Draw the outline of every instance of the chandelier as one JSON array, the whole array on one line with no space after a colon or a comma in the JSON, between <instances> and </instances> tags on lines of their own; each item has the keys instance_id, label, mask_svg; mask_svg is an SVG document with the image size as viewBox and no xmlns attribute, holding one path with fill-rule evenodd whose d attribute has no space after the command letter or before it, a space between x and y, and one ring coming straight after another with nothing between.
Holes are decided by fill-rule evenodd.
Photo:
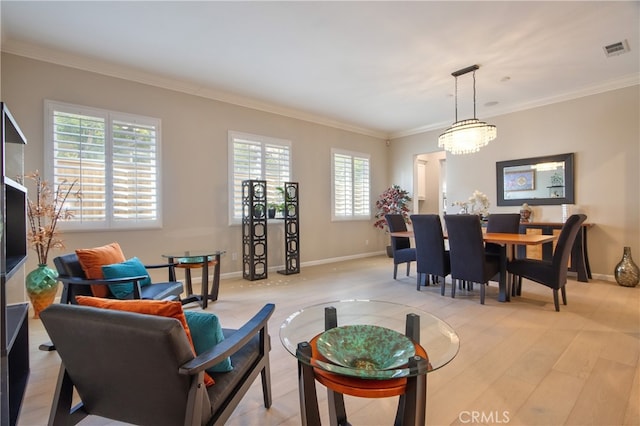
<instances>
[{"instance_id":1,"label":"chandelier","mask_svg":"<svg viewBox=\"0 0 640 426\"><path fill-rule=\"evenodd\" d=\"M497 130L494 125L490 125L476 118L476 100L475 71L480 67L477 65L473 65L451 73L455 78L455 122L443 133L438 137L438 146L443 148L453 154L464 154L477 152L484 146L497 137ZM458 121L457 94L458 90L457 77L473 71L473 118Z\"/></svg>"}]
</instances>

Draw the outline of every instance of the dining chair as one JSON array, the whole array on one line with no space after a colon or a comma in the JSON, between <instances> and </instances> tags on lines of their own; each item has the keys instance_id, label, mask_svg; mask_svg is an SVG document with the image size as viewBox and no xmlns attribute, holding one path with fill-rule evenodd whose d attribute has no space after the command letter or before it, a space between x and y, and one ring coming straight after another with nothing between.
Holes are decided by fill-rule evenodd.
<instances>
[{"instance_id":1,"label":"dining chair","mask_svg":"<svg viewBox=\"0 0 640 426\"><path fill-rule=\"evenodd\" d=\"M445 248L443 231L440 216L436 214L419 214L410 216L414 231L417 269L417 289L419 292L424 277L425 285L429 285L429 276L433 277L433 282L437 283L441 277L441 294L444 295L445 291L445 277L450 274L451 270L450 261L450 253ZM452 288L452 296L454 291Z\"/></svg>"},{"instance_id":2,"label":"dining chair","mask_svg":"<svg viewBox=\"0 0 640 426\"><path fill-rule=\"evenodd\" d=\"M519 213L501 213L497 214L491 214L488 219L486 230L487 233L519 233L520 227L520 221L521 217ZM485 243L485 251L488 255L495 256L499 258L501 254L502 247L498 244L494 243ZM509 258L514 258L516 253L516 248L514 245L511 253L509 253ZM499 275L492 277L492 281L495 281L499 279ZM511 284L513 289L515 289L515 285Z\"/></svg>"},{"instance_id":3,"label":"dining chair","mask_svg":"<svg viewBox=\"0 0 640 426\"><path fill-rule=\"evenodd\" d=\"M486 231L488 233L519 233L520 223L520 213L502 213L500 214L491 214L488 219ZM493 243L486 243L485 247L487 254L490 254L500 256L501 249L500 245Z\"/></svg>"},{"instance_id":4,"label":"dining chair","mask_svg":"<svg viewBox=\"0 0 640 426\"><path fill-rule=\"evenodd\" d=\"M394 265L393 279L396 279L398 264L407 263L406 274L409 277L411 261L416 261L416 252L415 248L411 247L410 239L407 237L395 237L391 236L391 243ZM385 218L390 232L400 232L407 231L407 227L403 215L399 214L386 214Z\"/></svg>"},{"instance_id":5,"label":"dining chair","mask_svg":"<svg viewBox=\"0 0 640 426\"><path fill-rule=\"evenodd\" d=\"M587 217L583 214L576 214L569 217L563 226L557 240L556 246L551 260L525 259L515 259L509 262L507 266L507 271L518 277L516 295L521 295L522 277L546 286L553 290L554 305L556 311L560 311L558 293L559 289L562 295L563 305L567 304L565 287L567 279L568 263L574 242L580 228Z\"/></svg>"},{"instance_id":6,"label":"dining chair","mask_svg":"<svg viewBox=\"0 0 640 426\"><path fill-rule=\"evenodd\" d=\"M451 270L451 276L454 281L452 288L452 297L455 297L455 280L460 280L470 283L480 283L480 302L484 305L485 297L485 286L500 270L500 258L486 254L483 239L482 228L479 215L462 215L445 215L445 222L449 241Z\"/></svg>"}]
</instances>

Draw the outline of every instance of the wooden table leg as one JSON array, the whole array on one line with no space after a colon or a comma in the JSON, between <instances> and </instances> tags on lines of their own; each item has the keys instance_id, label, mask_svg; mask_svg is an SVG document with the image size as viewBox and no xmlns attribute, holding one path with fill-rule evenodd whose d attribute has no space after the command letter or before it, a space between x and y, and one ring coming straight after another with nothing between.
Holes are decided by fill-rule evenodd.
<instances>
[{"instance_id":1,"label":"wooden table leg","mask_svg":"<svg viewBox=\"0 0 640 426\"><path fill-rule=\"evenodd\" d=\"M218 299L220 280L220 271L221 255L216 253L215 257L215 261L213 275L213 280L211 290L208 296L209 300L215 301ZM207 297L205 292L203 295Z\"/></svg>"},{"instance_id":2,"label":"wooden table leg","mask_svg":"<svg viewBox=\"0 0 640 426\"><path fill-rule=\"evenodd\" d=\"M581 282L588 282L591 275L586 254L586 228L581 227L576 237L571 254L571 270L577 273L577 280Z\"/></svg>"},{"instance_id":3,"label":"wooden table leg","mask_svg":"<svg viewBox=\"0 0 640 426\"><path fill-rule=\"evenodd\" d=\"M299 397L300 401L301 426L320 426L321 424L315 384L315 380L313 368L307 363L300 360L301 358L310 360L312 356L311 347L308 342L298 343L297 351L298 365Z\"/></svg>"},{"instance_id":4,"label":"wooden table leg","mask_svg":"<svg viewBox=\"0 0 640 426\"><path fill-rule=\"evenodd\" d=\"M499 294L498 301L503 302L510 301L510 295L508 290L507 267L509 249L510 249L509 245L504 244L500 246L500 269L499 290Z\"/></svg>"},{"instance_id":5,"label":"wooden table leg","mask_svg":"<svg viewBox=\"0 0 640 426\"><path fill-rule=\"evenodd\" d=\"M209 276L208 269L208 258L205 257L203 260L202 267L202 308L205 309L207 308L209 299L208 295L209 291L208 286L208 274Z\"/></svg>"},{"instance_id":6,"label":"wooden table leg","mask_svg":"<svg viewBox=\"0 0 640 426\"><path fill-rule=\"evenodd\" d=\"M396 418L396 425L408 426L406 425L424 426L426 422L427 381L427 360L419 356L414 356L409 361L409 368L421 370L425 373L415 375L407 379L406 391L404 395L404 405L401 419Z\"/></svg>"}]
</instances>

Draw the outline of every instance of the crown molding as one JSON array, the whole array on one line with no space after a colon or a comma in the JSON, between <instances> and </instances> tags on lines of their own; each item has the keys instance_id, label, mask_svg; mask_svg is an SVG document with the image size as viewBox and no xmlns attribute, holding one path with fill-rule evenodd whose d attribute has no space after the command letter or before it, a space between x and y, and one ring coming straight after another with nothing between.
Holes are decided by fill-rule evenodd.
<instances>
[{"instance_id":1,"label":"crown molding","mask_svg":"<svg viewBox=\"0 0 640 426\"><path fill-rule=\"evenodd\" d=\"M76 55L31 44L3 39L0 51L55 64L158 87L231 104L264 112L283 116L368 136L381 139L396 139L445 128L452 122L440 122L398 132L388 133L355 125L326 117L289 108L211 88L161 76L89 57ZM580 88L574 91L521 103L507 108L495 109L489 114L484 114L483 119L539 107L636 85L640 85L640 73L634 73L623 77Z\"/></svg>"},{"instance_id":2,"label":"crown molding","mask_svg":"<svg viewBox=\"0 0 640 426\"><path fill-rule=\"evenodd\" d=\"M494 117L544 106L576 99L615 90L633 86L640 85L640 73L633 73L622 77L599 83L594 85L586 86L574 91L521 103L513 105L509 108L495 109L489 114L483 114L482 119ZM440 123L435 123L404 131L396 132L389 135L389 139L396 139L440 129L444 129L452 124L452 122L442 122Z\"/></svg>"},{"instance_id":3,"label":"crown molding","mask_svg":"<svg viewBox=\"0 0 640 426\"><path fill-rule=\"evenodd\" d=\"M389 135L385 132L353 125L326 117L265 102L255 99L175 79L168 78L129 67L121 66L94 58L72 54L58 50L46 48L36 45L3 39L1 50L3 52L90 72L127 80L227 103L260 111L279 115L381 139L387 139Z\"/></svg>"}]
</instances>

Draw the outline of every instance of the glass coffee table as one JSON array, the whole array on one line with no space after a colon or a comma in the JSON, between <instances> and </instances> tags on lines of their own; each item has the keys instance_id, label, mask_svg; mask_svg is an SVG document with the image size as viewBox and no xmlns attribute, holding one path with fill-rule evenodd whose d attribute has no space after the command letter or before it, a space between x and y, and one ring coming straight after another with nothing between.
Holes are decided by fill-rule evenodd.
<instances>
[{"instance_id":1,"label":"glass coffee table","mask_svg":"<svg viewBox=\"0 0 640 426\"><path fill-rule=\"evenodd\" d=\"M187 287L187 297L183 299L184 303L198 301L201 305L203 309L207 308L209 300L214 301L218 299L220 276L220 260L225 251L221 250L190 250L186 251L178 251L161 255L168 259L168 263L176 263L176 267L185 270L185 274ZM191 279L191 268L202 268L202 295L193 294ZM213 279L211 289L209 292L209 267L213 265Z\"/></svg>"},{"instance_id":2,"label":"glass coffee table","mask_svg":"<svg viewBox=\"0 0 640 426\"><path fill-rule=\"evenodd\" d=\"M348 424L343 395L372 398L400 396L396 420L396 424L424 425L426 414L426 380L428 374L448 364L457 354L459 347L459 339L452 327L434 315L409 306L389 302L368 300L342 300L310 306L293 313L280 326L280 339L286 350L298 359L299 392L303 424L313 425L320 424L315 381L324 385L328 390L331 424Z\"/></svg>"}]
</instances>

